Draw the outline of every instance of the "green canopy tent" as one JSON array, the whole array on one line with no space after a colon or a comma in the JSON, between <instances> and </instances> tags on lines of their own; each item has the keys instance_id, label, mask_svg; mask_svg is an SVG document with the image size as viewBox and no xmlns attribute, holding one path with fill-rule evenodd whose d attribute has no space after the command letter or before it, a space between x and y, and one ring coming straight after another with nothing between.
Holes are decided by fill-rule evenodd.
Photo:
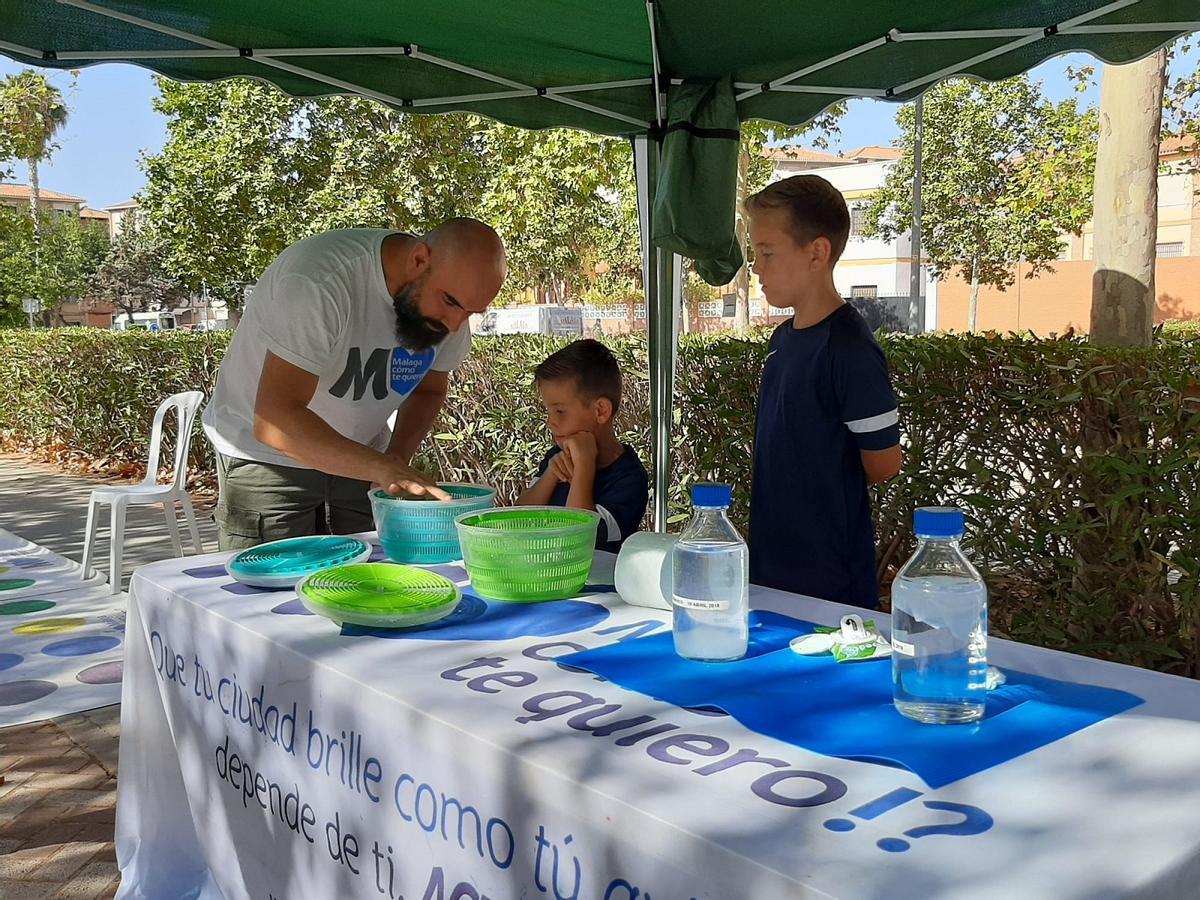
<instances>
[{"instance_id":1,"label":"green canopy tent","mask_svg":"<svg viewBox=\"0 0 1200 900\"><path fill-rule=\"evenodd\" d=\"M721 153L709 157L693 143L671 154L671 134L678 128L698 139L730 140L729 129L710 128L689 107L675 118L675 99L698 84L720 83L728 94L730 123L754 118L799 125L835 102L856 96L907 101L943 79L964 74L994 81L1027 70L1053 55L1083 50L1111 63L1129 62L1147 55L1182 34L1200 30L1200 0L931 0L923 4L869 0L817 10L784 0L447 0L401 3L382 0L124 0L7 0L0 7L0 50L20 63L69 69L106 61L136 62L179 81L209 81L237 76L264 78L295 97L354 92L414 113L470 111L527 129L566 126L634 140L649 333L656 525L665 527L669 473L669 443L682 251L690 242L665 236L655 218L722 230L733 223L705 219L721 203L732 212L732 173L719 171ZM716 199L692 186L716 174Z\"/></svg>"}]
</instances>

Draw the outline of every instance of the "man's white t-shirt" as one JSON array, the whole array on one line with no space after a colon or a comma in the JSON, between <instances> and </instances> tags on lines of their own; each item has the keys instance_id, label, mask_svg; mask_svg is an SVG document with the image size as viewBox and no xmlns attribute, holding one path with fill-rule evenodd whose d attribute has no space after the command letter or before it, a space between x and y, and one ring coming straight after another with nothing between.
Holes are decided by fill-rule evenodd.
<instances>
[{"instance_id":1,"label":"man's white t-shirt","mask_svg":"<svg viewBox=\"0 0 1200 900\"><path fill-rule=\"evenodd\" d=\"M398 410L429 370L448 372L458 367L469 353L472 338L466 323L430 350L415 353L397 345L395 312L382 269L381 242L393 231L378 229L349 229L326 232L292 244L269 266L249 297L240 323L219 369L215 390L202 418L206 434L219 452L231 457L299 468L299 462L259 442L254 435L254 410L261 372L267 351L320 378L309 408L343 436L383 452L390 442L389 416Z\"/></svg>"}]
</instances>

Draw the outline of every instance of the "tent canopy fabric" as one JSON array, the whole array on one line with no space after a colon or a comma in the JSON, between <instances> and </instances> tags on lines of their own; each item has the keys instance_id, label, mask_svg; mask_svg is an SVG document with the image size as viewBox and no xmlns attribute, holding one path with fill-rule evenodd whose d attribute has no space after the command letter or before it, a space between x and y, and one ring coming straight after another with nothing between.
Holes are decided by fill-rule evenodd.
<instances>
[{"instance_id":1,"label":"tent canopy fabric","mask_svg":"<svg viewBox=\"0 0 1200 900\"><path fill-rule=\"evenodd\" d=\"M1056 54L1083 49L1109 62L1128 62L1146 55L1181 33L1200 29L1200 1L1190 0L931 0L922 4L871 0L814 11L789 0L524 0L445 0L404 3L364 0L9 0L0 6L0 50L24 64L73 68L108 59L132 61L178 80L210 81L235 76L266 78L296 97L354 91L417 112L472 111L527 129L569 125L602 134L627 136L650 132L666 118L663 93L671 79L734 79L738 116L798 125L844 97L912 98L944 77L967 73L992 81L1019 73Z\"/></svg>"}]
</instances>

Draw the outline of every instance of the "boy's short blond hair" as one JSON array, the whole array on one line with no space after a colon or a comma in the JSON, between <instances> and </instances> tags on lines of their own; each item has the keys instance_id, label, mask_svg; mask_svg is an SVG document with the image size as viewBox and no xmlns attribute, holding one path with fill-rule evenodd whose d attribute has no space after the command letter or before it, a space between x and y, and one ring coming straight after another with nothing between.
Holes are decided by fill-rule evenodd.
<instances>
[{"instance_id":1,"label":"boy's short blond hair","mask_svg":"<svg viewBox=\"0 0 1200 900\"><path fill-rule=\"evenodd\" d=\"M771 184L748 198L745 203L746 213L752 216L763 211L780 209L787 212L790 224L789 231L800 246L809 245L816 237L825 237L831 243L831 264L836 263L844 251L850 233L850 215L844 197L831 183L817 175L806 174L793 176Z\"/></svg>"},{"instance_id":2,"label":"boy's short blond hair","mask_svg":"<svg viewBox=\"0 0 1200 900\"><path fill-rule=\"evenodd\" d=\"M620 406L622 390L622 377L618 362L609 348L595 339L582 339L573 342L558 350L537 366L534 372L535 383L544 381L573 380L579 395L589 402L600 397L610 400L615 415Z\"/></svg>"}]
</instances>

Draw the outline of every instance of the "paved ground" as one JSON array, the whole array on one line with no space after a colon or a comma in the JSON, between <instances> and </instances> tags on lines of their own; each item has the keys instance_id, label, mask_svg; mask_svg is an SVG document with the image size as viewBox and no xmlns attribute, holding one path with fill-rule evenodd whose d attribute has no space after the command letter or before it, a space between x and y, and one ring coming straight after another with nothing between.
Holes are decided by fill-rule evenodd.
<instances>
[{"instance_id":1,"label":"paved ground","mask_svg":"<svg viewBox=\"0 0 1200 900\"><path fill-rule=\"evenodd\" d=\"M0 730L0 880L0 900L24 900L28 898L112 898L119 882L113 841L119 724L118 705L48 721ZM0 454L0 526L72 559L81 560L88 495L99 480L69 475L18 457ZM171 555L161 511L150 507L130 510L126 532L124 585L135 567ZM206 510L198 509L202 539L210 552L216 549L215 530ZM98 563L107 567L107 522L98 535Z\"/></svg>"},{"instance_id":2,"label":"paved ground","mask_svg":"<svg viewBox=\"0 0 1200 900\"><path fill-rule=\"evenodd\" d=\"M113 842L120 707L114 706L50 721L0 730L0 768L5 782L0 787L0 897L9 900L29 898L72 898L78 900L113 897L120 882Z\"/></svg>"},{"instance_id":3,"label":"paved ground","mask_svg":"<svg viewBox=\"0 0 1200 900\"><path fill-rule=\"evenodd\" d=\"M23 457L0 454L0 527L77 561L82 559L88 499L91 491L96 485L123 483L65 474L49 466L31 462ZM125 531L123 585L127 587L129 575L139 566L168 557L172 554L161 506L129 507ZM194 494L201 537L208 553L216 550L216 529L210 518L211 503ZM107 574L108 563L108 507L102 507L103 513L98 530L93 564ZM194 553L181 518L180 523L185 552Z\"/></svg>"}]
</instances>

